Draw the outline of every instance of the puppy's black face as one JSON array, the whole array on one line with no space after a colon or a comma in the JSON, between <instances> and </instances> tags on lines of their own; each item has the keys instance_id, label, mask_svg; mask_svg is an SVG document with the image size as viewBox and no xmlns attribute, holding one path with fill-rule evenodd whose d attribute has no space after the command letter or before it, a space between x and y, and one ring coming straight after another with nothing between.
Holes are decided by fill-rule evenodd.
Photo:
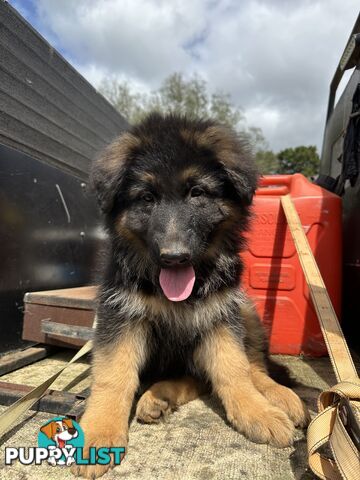
<instances>
[{"instance_id":1,"label":"puppy's black face","mask_svg":"<svg viewBox=\"0 0 360 480\"><path fill-rule=\"evenodd\" d=\"M176 267L200 263L211 245L212 239L217 228L234 214L233 191L223 172L209 154L203 155L199 152L192 152L184 146L179 145L179 153L172 145L170 149L170 159L163 150L156 155L145 152L140 156L134 156L134 161L125 173L123 192L117 203L117 228L120 233L129 232L137 237L154 263L161 267Z\"/></svg>"},{"instance_id":2,"label":"puppy's black face","mask_svg":"<svg viewBox=\"0 0 360 480\"><path fill-rule=\"evenodd\" d=\"M177 294L179 288L194 280L198 270L225 249L237 253L241 236L239 230L246 228L249 206L256 183L256 173L232 132L207 122L190 122L181 118L153 116L112 145L94 172L94 179L103 208L107 212L109 230L118 242L127 242L130 248L149 262L160 276L160 283L166 296L172 300L188 298Z\"/></svg>"}]
</instances>

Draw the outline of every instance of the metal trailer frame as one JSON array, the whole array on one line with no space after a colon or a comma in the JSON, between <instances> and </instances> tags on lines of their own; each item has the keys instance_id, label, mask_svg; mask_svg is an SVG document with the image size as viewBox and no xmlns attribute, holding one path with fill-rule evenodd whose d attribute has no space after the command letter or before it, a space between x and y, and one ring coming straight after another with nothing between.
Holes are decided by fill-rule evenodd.
<instances>
[{"instance_id":1,"label":"metal trailer frame","mask_svg":"<svg viewBox=\"0 0 360 480\"><path fill-rule=\"evenodd\" d=\"M87 186L88 175L91 163L100 150L129 125L124 118L50 45L6 1L0 0L0 245L0 354L30 344L22 340L23 312L23 298L25 292L87 285L94 282L95 262L95 251L104 239L104 232L100 229L97 205Z\"/></svg>"},{"instance_id":2,"label":"metal trailer frame","mask_svg":"<svg viewBox=\"0 0 360 480\"><path fill-rule=\"evenodd\" d=\"M320 173L317 183L332 190L336 184L336 179L341 175L343 164L343 154L344 140L352 109L352 101L354 93L360 82L360 14L359 14L330 85L327 114L323 142L320 167ZM360 301L359 297L360 279L360 175L354 186L350 186L349 182L345 183L343 197L343 293L342 324L344 332L350 345L359 353L360 349L360 338L357 332L356 320L360 315ZM336 101L337 91L345 71L350 69L354 70L340 98Z\"/></svg>"}]
</instances>

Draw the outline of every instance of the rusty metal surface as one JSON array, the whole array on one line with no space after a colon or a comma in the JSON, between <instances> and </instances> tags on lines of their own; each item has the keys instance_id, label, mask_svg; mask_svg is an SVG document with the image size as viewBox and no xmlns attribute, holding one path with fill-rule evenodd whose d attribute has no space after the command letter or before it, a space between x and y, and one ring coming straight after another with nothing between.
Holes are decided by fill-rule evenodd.
<instances>
[{"instance_id":1,"label":"rusty metal surface","mask_svg":"<svg viewBox=\"0 0 360 480\"><path fill-rule=\"evenodd\" d=\"M81 417L84 412L85 408L85 400L77 400L73 405L70 410L66 411L64 414L66 417L71 418L76 421L78 421Z\"/></svg>"},{"instance_id":2,"label":"rusty metal surface","mask_svg":"<svg viewBox=\"0 0 360 480\"><path fill-rule=\"evenodd\" d=\"M0 376L18 369L42 359L46 357L57 349L53 347L43 346L39 346L37 347L30 347L23 350L18 350L4 354L0 356Z\"/></svg>"},{"instance_id":3,"label":"rusty metal surface","mask_svg":"<svg viewBox=\"0 0 360 480\"><path fill-rule=\"evenodd\" d=\"M91 327L94 319L94 311L90 310L60 307L28 303L25 303L25 308L23 332L23 339L30 340L46 344L72 348L81 346L86 342L79 338L71 338L64 336L53 335L42 331L42 320L48 320L62 324L86 327Z\"/></svg>"},{"instance_id":4,"label":"rusty metal surface","mask_svg":"<svg viewBox=\"0 0 360 480\"><path fill-rule=\"evenodd\" d=\"M66 337L70 339L80 339L86 341L92 339L94 331L92 328L82 326L70 325L60 323L49 320L41 320L41 330L44 334L52 336L61 336Z\"/></svg>"},{"instance_id":5,"label":"rusty metal surface","mask_svg":"<svg viewBox=\"0 0 360 480\"><path fill-rule=\"evenodd\" d=\"M65 391L58 391L49 389L41 399L32 406L31 410L45 412L60 415L67 415L70 411L72 419L78 419L84 409L84 403L86 396L82 393L76 394ZM0 405L9 406L19 399L35 387L27 386L29 385L18 384L7 382L0 382Z\"/></svg>"},{"instance_id":6,"label":"rusty metal surface","mask_svg":"<svg viewBox=\"0 0 360 480\"><path fill-rule=\"evenodd\" d=\"M53 290L48 290L37 292L27 292L24 297L24 303L32 303L45 305L66 307L73 308L87 309L89 310L94 309L97 286L87 286L85 287L80 287L63 289Z\"/></svg>"}]
</instances>

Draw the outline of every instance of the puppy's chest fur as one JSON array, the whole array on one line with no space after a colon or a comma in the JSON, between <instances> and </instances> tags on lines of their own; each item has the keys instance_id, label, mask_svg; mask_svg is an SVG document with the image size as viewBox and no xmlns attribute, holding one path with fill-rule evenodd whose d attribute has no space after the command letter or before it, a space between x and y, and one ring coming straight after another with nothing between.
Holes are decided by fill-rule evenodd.
<instances>
[{"instance_id":1,"label":"puppy's chest fur","mask_svg":"<svg viewBox=\"0 0 360 480\"><path fill-rule=\"evenodd\" d=\"M101 346L117 339L128 329L137 328L146 336L147 353L142 375L144 379L155 377L179 376L185 374L196 374L192 360L194 351L202 339L217 325L227 323L242 342L245 335L244 327L241 317L241 307L246 301L244 294L237 289L230 288L221 292L217 292L204 299L191 302L173 302L158 296L146 296L136 291L123 290L109 291L103 293L98 307L99 319L96 334L96 342Z\"/></svg>"}]
</instances>

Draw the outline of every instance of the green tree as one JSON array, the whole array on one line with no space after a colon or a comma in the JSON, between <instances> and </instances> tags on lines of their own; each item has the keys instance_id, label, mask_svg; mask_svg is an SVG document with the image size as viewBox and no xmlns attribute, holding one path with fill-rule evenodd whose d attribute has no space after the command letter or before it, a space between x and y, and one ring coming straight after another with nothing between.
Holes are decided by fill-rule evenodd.
<instances>
[{"instance_id":1,"label":"green tree","mask_svg":"<svg viewBox=\"0 0 360 480\"><path fill-rule=\"evenodd\" d=\"M279 165L278 168L278 173L285 174L301 173L306 176L310 177L318 173L320 160L317 151L316 146L300 146L295 148L288 148L280 151L277 155Z\"/></svg>"},{"instance_id":2,"label":"green tree","mask_svg":"<svg viewBox=\"0 0 360 480\"><path fill-rule=\"evenodd\" d=\"M157 92L153 92L153 96L157 98L157 106L160 111L164 113L170 112L187 115L193 117L201 117L206 116L209 102L206 86L206 82L197 76L194 76L187 81L181 73L174 73L165 79L160 88Z\"/></svg>"},{"instance_id":3,"label":"green tree","mask_svg":"<svg viewBox=\"0 0 360 480\"><path fill-rule=\"evenodd\" d=\"M264 136L261 129L254 127L250 127L249 132L252 142L255 146L254 150L255 152L255 161L259 170L260 174L264 175L267 174L273 174L278 172L278 160L277 156L269 147L269 145Z\"/></svg>"},{"instance_id":4,"label":"green tree","mask_svg":"<svg viewBox=\"0 0 360 480\"><path fill-rule=\"evenodd\" d=\"M247 138L255 153L255 158L261 174L288 173L300 172L307 176L313 175L318 172L319 158L314 146L307 147L303 146L283 150L277 154L270 149L261 129L254 126L248 126L241 108L233 104L230 95L224 92L209 93L206 81L197 75L187 78L182 74L177 72L167 76L158 89L149 93L142 93L135 90L131 84L113 78L103 80L100 85L99 90L130 123L136 123L151 111L157 111L161 113L174 113L186 115L190 117L212 118L235 129Z\"/></svg>"},{"instance_id":5,"label":"green tree","mask_svg":"<svg viewBox=\"0 0 360 480\"><path fill-rule=\"evenodd\" d=\"M229 94L220 91L210 94L208 91L206 81L197 75L187 79L180 73L176 72L166 78L158 89L150 93L138 93L126 82L120 82L116 79L106 79L101 82L99 90L130 123L136 123L151 111L157 111L163 113L172 113L185 114L190 117L214 118L220 122L243 131L246 130L245 118L240 108L233 105ZM254 133L248 128L247 134L252 138Z\"/></svg>"},{"instance_id":6,"label":"green tree","mask_svg":"<svg viewBox=\"0 0 360 480\"><path fill-rule=\"evenodd\" d=\"M223 92L212 93L211 98L209 116L216 119L220 122L236 129L238 127L239 123L245 120L245 118L242 112L239 108L232 106L231 101L230 95Z\"/></svg>"},{"instance_id":7,"label":"green tree","mask_svg":"<svg viewBox=\"0 0 360 480\"><path fill-rule=\"evenodd\" d=\"M279 173L279 163L277 155L273 151L268 149L264 150L261 149L256 152L255 156L255 160L259 170L262 175L269 174L274 174Z\"/></svg>"},{"instance_id":8,"label":"green tree","mask_svg":"<svg viewBox=\"0 0 360 480\"><path fill-rule=\"evenodd\" d=\"M131 123L137 123L144 115L144 96L139 93L134 91L126 81L120 82L114 78L104 78L99 86L99 90L120 113Z\"/></svg>"}]
</instances>

